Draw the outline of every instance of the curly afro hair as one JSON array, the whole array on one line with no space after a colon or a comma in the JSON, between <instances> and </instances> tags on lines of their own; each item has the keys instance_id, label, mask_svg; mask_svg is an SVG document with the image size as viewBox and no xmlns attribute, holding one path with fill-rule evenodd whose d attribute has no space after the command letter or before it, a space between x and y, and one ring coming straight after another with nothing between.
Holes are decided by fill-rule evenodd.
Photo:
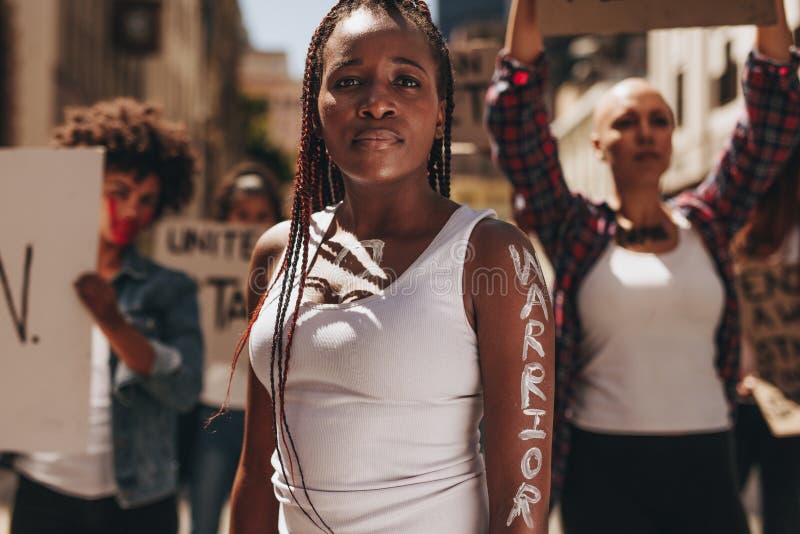
<instances>
[{"instance_id":1,"label":"curly afro hair","mask_svg":"<svg viewBox=\"0 0 800 534\"><path fill-rule=\"evenodd\" d=\"M186 128L181 124L164 119L160 108L152 104L140 102L131 98L116 98L111 100L101 101L87 107L70 107L65 110L65 122L54 129L51 144L57 147L103 146L106 151L105 168L134 173L138 181L153 173L159 180L161 185L160 199L156 212L156 219L166 212L177 212L187 204L192 197L194 186L193 180L197 169L196 160Z\"/></svg>"}]
</instances>

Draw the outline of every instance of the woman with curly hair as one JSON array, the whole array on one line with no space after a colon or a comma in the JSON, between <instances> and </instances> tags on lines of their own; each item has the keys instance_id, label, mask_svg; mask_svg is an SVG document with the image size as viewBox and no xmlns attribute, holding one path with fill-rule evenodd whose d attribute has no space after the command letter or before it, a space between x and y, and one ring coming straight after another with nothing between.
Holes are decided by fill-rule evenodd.
<instances>
[{"instance_id":1,"label":"woman with curly hair","mask_svg":"<svg viewBox=\"0 0 800 534\"><path fill-rule=\"evenodd\" d=\"M423 0L339 0L318 26L309 48L304 79L302 135L291 220L265 232L252 256L249 300L251 361L243 451L233 491L231 513L232 533L406 533L425 534L544 533L547 529L554 333L546 288L530 242L517 228L496 219L491 211L477 211L449 200L453 80L449 51ZM480 453L478 424L483 419L485 454Z\"/></svg>"},{"instance_id":2,"label":"woman with curly hair","mask_svg":"<svg viewBox=\"0 0 800 534\"><path fill-rule=\"evenodd\" d=\"M102 190L97 271L83 275L74 283L77 295L93 318L88 443L86 453L75 455L36 453L18 457L13 464L20 476L11 522L11 534L116 533L174 534L177 530L176 489L177 485L176 434L177 413L192 409L201 388L202 346L195 284L187 275L167 269L140 256L134 244L136 237L167 211L177 211L187 203L192 193L195 160L185 128L165 120L156 107L130 99L117 99L67 110L65 123L54 130L53 145L60 147L100 146L107 150Z\"/></svg>"}]
</instances>

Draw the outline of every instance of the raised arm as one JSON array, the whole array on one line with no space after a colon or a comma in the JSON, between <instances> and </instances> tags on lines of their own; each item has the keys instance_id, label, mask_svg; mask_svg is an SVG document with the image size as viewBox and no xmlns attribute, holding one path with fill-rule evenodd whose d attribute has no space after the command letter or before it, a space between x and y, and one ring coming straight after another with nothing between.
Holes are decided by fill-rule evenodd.
<instances>
[{"instance_id":1,"label":"raised arm","mask_svg":"<svg viewBox=\"0 0 800 534\"><path fill-rule=\"evenodd\" d=\"M743 76L743 91L747 114L737 124L728 147L715 170L703 184L688 196L700 200L720 220L729 240L747 222L761 194L765 192L787 161L792 149L800 139L800 92L797 79L798 55L791 47L792 39L785 17L782 0L775 0L779 19L776 25L756 28L755 51L748 57Z\"/></svg>"},{"instance_id":2,"label":"raised arm","mask_svg":"<svg viewBox=\"0 0 800 534\"><path fill-rule=\"evenodd\" d=\"M476 252L474 259L465 265L465 288L472 301L474 323L477 333L484 394L484 427L491 533L528 533L543 534L547 532L550 495L550 473L555 372L553 315L546 286L529 239L515 227L499 221L487 220L477 226L471 239Z\"/></svg>"},{"instance_id":3,"label":"raised arm","mask_svg":"<svg viewBox=\"0 0 800 534\"><path fill-rule=\"evenodd\" d=\"M278 534L279 504L275 497L270 478L272 472L270 459L276 446L272 429L272 408L271 399L266 389L256 376L249 364L249 371L243 447L231 494L230 534ZM252 314L272 275L288 236L288 223L281 223L264 234L255 247L249 271L247 293L248 318ZM243 351L244 358L248 351Z\"/></svg>"},{"instance_id":4,"label":"raised arm","mask_svg":"<svg viewBox=\"0 0 800 534\"><path fill-rule=\"evenodd\" d=\"M521 228L535 232L552 258L559 240L559 230L578 199L571 194L564 180L556 142L549 128L550 119L545 107L544 96L547 67L543 52L542 37L537 25L535 0L513 0L506 36L506 52L499 57L492 83L487 93L487 109L486 118L495 160L515 187L514 209L517 222Z\"/></svg>"}]
</instances>

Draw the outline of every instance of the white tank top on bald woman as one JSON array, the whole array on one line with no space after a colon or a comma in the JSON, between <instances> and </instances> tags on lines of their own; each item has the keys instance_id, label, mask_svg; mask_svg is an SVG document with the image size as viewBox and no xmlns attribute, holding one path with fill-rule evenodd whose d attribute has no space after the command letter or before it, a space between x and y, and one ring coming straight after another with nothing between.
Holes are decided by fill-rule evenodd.
<instances>
[{"instance_id":1,"label":"white tank top on bald woman","mask_svg":"<svg viewBox=\"0 0 800 534\"><path fill-rule=\"evenodd\" d=\"M677 434L719 431L731 427L723 384L714 366L716 355L715 335L723 312L724 289L713 262L699 234L679 211L674 211L672 216L678 227L678 246L671 251L659 254L634 252L621 247L612 241L586 277L578 294L578 312L585 331L580 352L587 364L580 370L575 386L576 396L571 418L575 425L586 430L614 434Z\"/></svg>"},{"instance_id":2,"label":"white tank top on bald woman","mask_svg":"<svg viewBox=\"0 0 800 534\"><path fill-rule=\"evenodd\" d=\"M462 278L469 237L478 221L496 215L491 211L478 212L461 205L414 263L381 293L343 304L302 303L294 335L285 398L286 415L312 503L333 531L351 534L385 532L482 534L488 530L488 502L483 460L479 452L478 426L484 409L476 336L468 322L463 305ZM275 493L281 504L281 532L302 533L318 531L290 497L289 490L314 517L299 481L298 468L294 466L295 480L288 485L273 453ZM251 367L269 392L270 388L268 373L278 298L277 291L266 300L250 336ZM309 265L334 216L335 206L313 215L309 255ZM279 438L279 446L289 477L289 454Z\"/></svg>"}]
</instances>

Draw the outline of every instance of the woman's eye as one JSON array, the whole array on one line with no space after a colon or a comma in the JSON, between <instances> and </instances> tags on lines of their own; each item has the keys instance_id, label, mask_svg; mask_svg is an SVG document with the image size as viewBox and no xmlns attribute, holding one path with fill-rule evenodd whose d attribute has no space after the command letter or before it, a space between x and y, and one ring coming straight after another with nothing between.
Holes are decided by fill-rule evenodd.
<instances>
[{"instance_id":1,"label":"woman's eye","mask_svg":"<svg viewBox=\"0 0 800 534\"><path fill-rule=\"evenodd\" d=\"M344 78L335 82L335 86L343 88L346 87L352 87L360 84L359 80L355 78Z\"/></svg>"},{"instance_id":2,"label":"woman's eye","mask_svg":"<svg viewBox=\"0 0 800 534\"><path fill-rule=\"evenodd\" d=\"M399 78L396 82L396 84L402 87L407 88L414 88L422 86L419 81L411 77L404 76Z\"/></svg>"},{"instance_id":3,"label":"woman's eye","mask_svg":"<svg viewBox=\"0 0 800 534\"><path fill-rule=\"evenodd\" d=\"M623 118L625 119L620 119L616 121L611 125L615 129L625 129L632 126L634 123L633 119L627 118Z\"/></svg>"},{"instance_id":4,"label":"woman's eye","mask_svg":"<svg viewBox=\"0 0 800 534\"><path fill-rule=\"evenodd\" d=\"M140 201L143 207L154 208L158 205L158 197L154 195L148 195L142 197Z\"/></svg>"},{"instance_id":5,"label":"woman's eye","mask_svg":"<svg viewBox=\"0 0 800 534\"><path fill-rule=\"evenodd\" d=\"M107 191L107 195L114 198L118 199L123 200L127 199L129 193L127 190L114 189Z\"/></svg>"},{"instance_id":6,"label":"woman's eye","mask_svg":"<svg viewBox=\"0 0 800 534\"><path fill-rule=\"evenodd\" d=\"M671 121L666 117L654 117L652 120L652 124L659 127L667 127L670 125Z\"/></svg>"}]
</instances>

